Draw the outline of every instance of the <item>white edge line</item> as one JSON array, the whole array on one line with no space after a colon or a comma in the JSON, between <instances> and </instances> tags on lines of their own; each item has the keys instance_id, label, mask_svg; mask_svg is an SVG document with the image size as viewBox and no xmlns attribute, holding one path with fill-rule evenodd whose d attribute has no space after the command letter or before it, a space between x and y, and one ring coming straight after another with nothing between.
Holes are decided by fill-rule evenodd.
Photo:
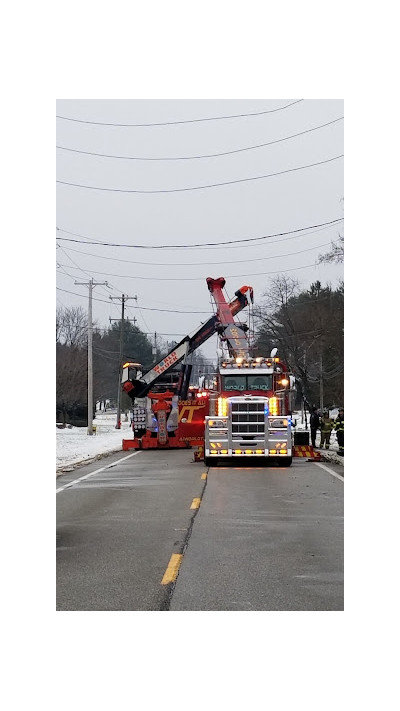
<instances>
[{"instance_id":1,"label":"white edge line","mask_svg":"<svg viewBox=\"0 0 400 711\"><path fill-rule=\"evenodd\" d=\"M337 474L332 470L323 464L316 462L315 463L316 465L324 469L325 470L333 476L344 482L344 477L340 476L342 475Z\"/></svg>"},{"instance_id":2,"label":"white edge line","mask_svg":"<svg viewBox=\"0 0 400 711\"><path fill-rule=\"evenodd\" d=\"M109 465L105 466L79 478L57 489L56 490L56 494L61 492L68 488L72 487L73 485L78 483L117 464L120 462L125 460L142 452L139 450L131 454L123 457L115 462Z\"/></svg>"}]
</instances>

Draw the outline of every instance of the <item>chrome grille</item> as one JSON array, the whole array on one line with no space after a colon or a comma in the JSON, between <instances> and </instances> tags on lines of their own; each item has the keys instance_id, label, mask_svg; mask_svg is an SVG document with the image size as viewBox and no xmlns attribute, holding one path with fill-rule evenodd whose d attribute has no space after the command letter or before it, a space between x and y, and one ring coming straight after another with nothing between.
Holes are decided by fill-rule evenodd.
<instances>
[{"instance_id":1,"label":"chrome grille","mask_svg":"<svg viewBox=\"0 0 400 711\"><path fill-rule=\"evenodd\" d=\"M260 412L264 414L264 402L242 401L244 402L232 402L231 406L232 410L232 413L237 412L242 412L240 413L249 412Z\"/></svg>"},{"instance_id":2,"label":"chrome grille","mask_svg":"<svg viewBox=\"0 0 400 711\"><path fill-rule=\"evenodd\" d=\"M264 425L265 421L264 408L265 402L244 401L231 403L232 421L232 435L245 434L255 435L264 433Z\"/></svg>"}]
</instances>

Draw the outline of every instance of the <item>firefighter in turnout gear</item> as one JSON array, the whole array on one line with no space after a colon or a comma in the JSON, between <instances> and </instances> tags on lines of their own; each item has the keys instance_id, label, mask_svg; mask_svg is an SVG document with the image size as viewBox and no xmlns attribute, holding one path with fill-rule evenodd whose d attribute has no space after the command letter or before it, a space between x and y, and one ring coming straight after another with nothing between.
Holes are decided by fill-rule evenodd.
<instances>
[{"instance_id":1,"label":"firefighter in turnout gear","mask_svg":"<svg viewBox=\"0 0 400 711\"><path fill-rule=\"evenodd\" d=\"M320 447L322 448L329 449L331 432L334 426L334 421L329 417L329 413L326 409L322 416L320 425L321 435Z\"/></svg>"},{"instance_id":2,"label":"firefighter in turnout gear","mask_svg":"<svg viewBox=\"0 0 400 711\"><path fill-rule=\"evenodd\" d=\"M340 456L344 456L344 408L339 408L338 415L334 422L334 427L336 432L339 449L338 453Z\"/></svg>"},{"instance_id":3,"label":"firefighter in turnout gear","mask_svg":"<svg viewBox=\"0 0 400 711\"><path fill-rule=\"evenodd\" d=\"M316 448L316 435L317 431L320 427L320 417L317 408L313 406L310 418L311 441L311 443L313 448Z\"/></svg>"}]
</instances>

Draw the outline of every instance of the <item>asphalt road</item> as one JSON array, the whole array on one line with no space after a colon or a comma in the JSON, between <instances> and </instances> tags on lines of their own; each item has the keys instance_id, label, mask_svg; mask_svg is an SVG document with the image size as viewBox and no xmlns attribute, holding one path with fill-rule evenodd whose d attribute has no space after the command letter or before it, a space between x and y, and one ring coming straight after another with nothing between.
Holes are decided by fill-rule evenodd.
<instances>
[{"instance_id":1,"label":"asphalt road","mask_svg":"<svg viewBox=\"0 0 400 711\"><path fill-rule=\"evenodd\" d=\"M295 458L290 468L260 467L213 467L207 470L202 463L193 463L193 450L149 451L134 454L118 453L57 478L57 610L115 610L148 611L343 610L343 467L329 463L321 464Z\"/></svg>"}]
</instances>

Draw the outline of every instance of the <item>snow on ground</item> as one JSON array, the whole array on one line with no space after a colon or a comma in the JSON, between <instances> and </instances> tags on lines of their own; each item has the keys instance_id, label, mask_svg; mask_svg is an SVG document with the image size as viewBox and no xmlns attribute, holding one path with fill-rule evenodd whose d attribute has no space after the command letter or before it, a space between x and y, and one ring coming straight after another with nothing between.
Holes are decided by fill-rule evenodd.
<instances>
[{"instance_id":1,"label":"snow on ground","mask_svg":"<svg viewBox=\"0 0 400 711\"><path fill-rule=\"evenodd\" d=\"M96 434L88 435L86 427L76 427L56 428L56 469L58 474L69 468L73 468L77 465L100 457L106 454L116 451L122 451L122 439L132 438L132 432L129 421L125 421L125 416L121 415L121 429L116 429L117 418L116 411L112 411L97 414L93 424L96 428Z\"/></svg>"},{"instance_id":2,"label":"snow on ground","mask_svg":"<svg viewBox=\"0 0 400 711\"><path fill-rule=\"evenodd\" d=\"M122 439L131 439L133 435L129 420L125 422L125 415L121 416L121 429L116 429L116 411L98 413L93 423L96 428L96 434L89 436L86 427L56 428L56 470L57 474L73 469L80 464L85 463L115 451L122 451ZM343 458L337 455L338 446L335 434L331 434L330 450L320 450L324 457L343 465ZM305 430L305 422L301 422L302 417L300 412L294 412L292 421L297 421L296 431ZM333 410L329 413L333 419L337 416L337 410ZM318 430L316 442L318 448L320 435ZM306 419L309 421L309 414Z\"/></svg>"},{"instance_id":3,"label":"snow on ground","mask_svg":"<svg viewBox=\"0 0 400 711\"><path fill-rule=\"evenodd\" d=\"M335 431L332 432L330 440L330 445L329 450L323 449L319 449L320 439L320 432L318 429L316 436L316 448L325 459L344 466L344 457L338 455L338 444ZM306 430L304 416L302 421L302 412L293 412L293 421L297 422L295 430L296 431ZM338 409L336 408L328 411L330 416L334 421L338 414ZM309 428L309 420L310 416L307 412L307 418L308 430ZM311 443L311 437L310 439L310 445Z\"/></svg>"}]
</instances>

